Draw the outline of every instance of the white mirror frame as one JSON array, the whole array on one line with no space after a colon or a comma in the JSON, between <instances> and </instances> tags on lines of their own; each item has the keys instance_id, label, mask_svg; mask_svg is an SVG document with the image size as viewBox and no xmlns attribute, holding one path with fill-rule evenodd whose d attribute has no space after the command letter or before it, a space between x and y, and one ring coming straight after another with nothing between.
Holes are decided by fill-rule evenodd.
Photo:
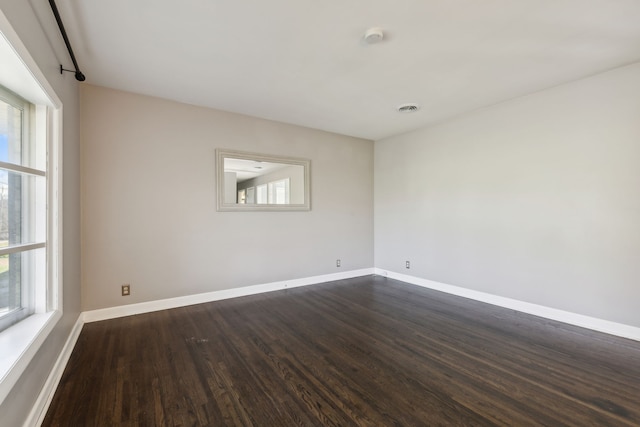
<instances>
[{"instance_id":1,"label":"white mirror frame","mask_svg":"<svg viewBox=\"0 0 640 427\"><path fill-rule=\"evenodd\" d=\"M216 149L216 171L217 211L311 211L310 196L310 160L290 157L261 154L223 149ZM280 163L303 167L304 189L304 203L300 204L289 204L285 205L277 204L249 204L225 203L225 175L224 164L226 158L249 160L274 163Z\"/></svg>"}]
</instances>

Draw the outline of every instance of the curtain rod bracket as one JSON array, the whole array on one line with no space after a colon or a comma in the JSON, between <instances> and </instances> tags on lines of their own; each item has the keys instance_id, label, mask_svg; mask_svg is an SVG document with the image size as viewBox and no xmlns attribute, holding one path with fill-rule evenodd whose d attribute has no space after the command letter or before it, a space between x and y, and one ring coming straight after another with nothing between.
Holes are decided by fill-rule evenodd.
<instances>
[{"instance_id":1,"label":"curtain rod bracket","mask_svg":"<svg viewBox=\"0 0 640 427\"><path fill-rule=\"evenodd\" d=\"M63 74L63 72L71 72L75 74L75 76L76 80L81 81L81 82L86 80L86 78L82 72L80 71L64 69L62 64L60 64L60 74Z\"/></svg>"}]
</instances>

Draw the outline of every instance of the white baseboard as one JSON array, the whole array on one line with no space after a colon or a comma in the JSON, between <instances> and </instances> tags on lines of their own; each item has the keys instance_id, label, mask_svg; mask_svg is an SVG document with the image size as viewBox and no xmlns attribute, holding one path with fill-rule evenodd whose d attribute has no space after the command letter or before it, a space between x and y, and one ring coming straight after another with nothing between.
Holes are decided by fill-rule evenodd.
<instances>
[{"instance_id":1,"label":"white baseboard","mask_svg":"<svg viewBox=\"0 0 640 427\"><path fill-rule=\"evenodd\" d=\"M84 312L84 321L88 323L98 321L168 309L209 302L291 288L316 284L374 274L374 268L365 268L367 269L354 270L343 272L275 282L244 287L210 292L166 299L133 304L113 307Z\"/></svg>"},{"instance_id":2,"label":"white baseboard","mask_svg":"<svg viewBox=\"0 0 640 427\"><path fill-rule=\"evenodd\" d=\"M569 312L544 306L482 292L403 274L381 269L375 268L375 274L423 287L483 302L553 320L633 340L640 341L640 328L632 326Z\"/></svg>"},{"instance_id":3,"label":"white baseboard","mask_svg":"<svg viewBox=\"0 0 640 427\"><path fill-rule=\"evenodd\" d=\"M73 327L43 387L40 392L37 399L32 408L24 424L24 427L39 426L41 425L60 381L65 368L82 329L84 323L83 318L83 314L81 313Z\"/></svg>"}]
</instances>

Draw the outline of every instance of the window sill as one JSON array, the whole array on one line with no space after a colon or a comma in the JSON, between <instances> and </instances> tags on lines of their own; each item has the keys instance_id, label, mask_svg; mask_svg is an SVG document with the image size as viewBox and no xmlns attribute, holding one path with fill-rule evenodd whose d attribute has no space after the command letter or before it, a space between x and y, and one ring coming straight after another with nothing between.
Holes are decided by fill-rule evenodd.
<instances>
[{"instance_id":1,"label":"window sill","mask_svg":"<svg viewBox=\"0 0 640 427\"><path fill-rule=\"evenodd\" d=\"M51 312L32 315L0 333L0 404L3 402L23 373L62 315L61 311L57 310Z\"/></svg>"}]
</instances>

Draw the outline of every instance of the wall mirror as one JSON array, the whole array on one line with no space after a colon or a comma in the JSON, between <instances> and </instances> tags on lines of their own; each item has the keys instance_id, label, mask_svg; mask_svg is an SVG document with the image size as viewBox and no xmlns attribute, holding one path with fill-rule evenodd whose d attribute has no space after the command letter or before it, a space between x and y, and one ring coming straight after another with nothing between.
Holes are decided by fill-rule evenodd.
<instances>
[{"instance_id":1,"label":"wall mirror","mask_svg":"<svg viewBox=\"0 0 640 427\"><path fill-rule=\"evenodd\" d=\"M218 149L216 153L217 187L217 211L310 211L310 160Z\"/></svg>"}]
</instances>

